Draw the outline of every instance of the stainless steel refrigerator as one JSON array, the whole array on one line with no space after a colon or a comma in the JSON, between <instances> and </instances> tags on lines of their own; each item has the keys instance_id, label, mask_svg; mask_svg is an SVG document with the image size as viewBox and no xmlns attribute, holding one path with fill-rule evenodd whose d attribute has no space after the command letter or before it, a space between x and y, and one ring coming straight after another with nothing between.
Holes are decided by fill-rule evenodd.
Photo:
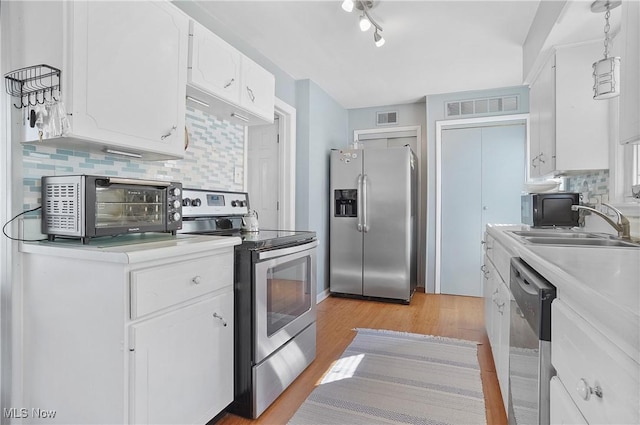
<instances>
[{"instance_id":1,"label":"stainless steel refrigerator","mask_svg":"<svg viewBox=\"0 0 640 425\"><path fill-rule=\"evenodd\" d=\"M407 147L332 150L331 155L330 210L330 290L331 294L394 300L409 303L417 285L417 162L414 153Z\"/></svg>"}]
</instances>

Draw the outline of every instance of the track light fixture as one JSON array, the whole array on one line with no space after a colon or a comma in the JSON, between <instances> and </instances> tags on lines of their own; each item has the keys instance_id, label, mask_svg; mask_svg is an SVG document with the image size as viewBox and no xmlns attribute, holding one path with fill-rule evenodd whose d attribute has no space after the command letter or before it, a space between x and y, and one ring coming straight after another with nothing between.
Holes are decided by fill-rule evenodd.
<instances>
[{"instance_id":1,"label":"track light fixture","mask_svg":"<svg viewBox=\"0 0 640 425\"><path fill-rule=\"evenodd\" d=\"M369 12L374 6L373 0L344 0L341 8L347 12L353 12L354 7L363 12L359 19L359 27L363 32L369 30L373 26L375 27L374 38L374 42L377 47L381 47L385 42L385 40L380 33L382 32L382 28L371 16Z\"/></svg>"}]
</instances>

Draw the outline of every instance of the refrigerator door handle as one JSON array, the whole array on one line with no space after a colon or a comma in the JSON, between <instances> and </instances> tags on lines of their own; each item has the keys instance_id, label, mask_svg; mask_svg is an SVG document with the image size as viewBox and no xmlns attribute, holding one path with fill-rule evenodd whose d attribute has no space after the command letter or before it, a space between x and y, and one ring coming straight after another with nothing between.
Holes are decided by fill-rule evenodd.
<instances>
[{"instance_id":1,"label":"refrigerator door handle","mask_svg":"<svg viewBox=\"0 0 640 425\"><path fill-rule=\"evenodd\" d=\"M367 193L368 177L365 173L362 180L362 192L363 192L362 196L363 200L362 202L363 220L363 225L362 225L364 232L368 232L369 231L369 227L367 221L368 216L367 205Z\"/></svg>"},{"instance_id":2,"label":"refrigerator door handle","mask_svg":"<svg viewBox=\"0 0 640 425\"><path fill-rule=\"evenodd\" d=\"M357 228L358 232L362 232L363 229L362 222L362 174L359 174L357 178L357 206L360 210L361 211L357 211L357 215L358 219L357 224Z\"/></svg>"}]
</instances>

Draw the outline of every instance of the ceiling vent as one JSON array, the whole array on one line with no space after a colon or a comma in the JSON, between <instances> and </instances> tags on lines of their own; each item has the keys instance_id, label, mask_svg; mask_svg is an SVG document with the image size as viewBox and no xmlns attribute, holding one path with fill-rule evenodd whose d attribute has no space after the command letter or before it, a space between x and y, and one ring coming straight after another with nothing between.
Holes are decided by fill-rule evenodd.
<instances>
[{"instance_id":1,"label":"ceiling vent","mask_svg":"<svg viewBox=\"0 0 640 425\"><path fill-rule=\"evenodd\" d=\"M389 111L385 112L376 112L376 125L381 126L390 125L394 125L398 123L398 115L397 111Z\"/></svg>"},{"instance_id":2,"label":"ceiling vent","mask_svg":"<svg viewBox=\"0 0 640 425\"><path fill-rule=\"evenodd\" d=\"M501 97L478 99L457 101L447 102L445 105L445 111L446 117L455 117L492 114L502 112L515 112L518 110L519 98L518 96L506 96Z\"/></svg>"}]
</instances>

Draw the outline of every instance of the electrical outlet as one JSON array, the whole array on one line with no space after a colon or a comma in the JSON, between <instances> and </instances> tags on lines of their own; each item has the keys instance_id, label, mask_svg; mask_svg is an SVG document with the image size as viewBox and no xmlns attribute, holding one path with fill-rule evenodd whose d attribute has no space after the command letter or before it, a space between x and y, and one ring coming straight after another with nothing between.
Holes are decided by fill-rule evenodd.
<instances>
[{"instance_id":1,"label":"electrical outlet","mask_svg":"<svg viewBox=\"0 0 640 425\"><path fill-rule=\"evenodd\" d=\"M235 166L234 169L234 183L238 184L242 184L243 182L243 169L239 167Z\"/></svg>"}]
</instances>

